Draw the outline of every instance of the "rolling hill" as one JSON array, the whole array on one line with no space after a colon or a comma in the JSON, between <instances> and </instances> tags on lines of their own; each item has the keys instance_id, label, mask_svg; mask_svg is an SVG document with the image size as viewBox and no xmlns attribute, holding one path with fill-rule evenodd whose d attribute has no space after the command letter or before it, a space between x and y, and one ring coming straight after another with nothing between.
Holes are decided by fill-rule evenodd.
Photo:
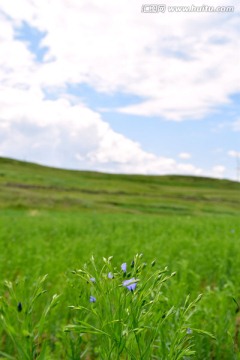
<instances>
[{"instance_id":1,"label":"rolling hill","mask_svg":"<svg viewBox=\"0 0 240 360\"><path fill-rule=\"evenodd\" d=\"M26 162L0 157L0 209L37 209L73 211L73 210L112 213L142 213L168 215L174 214L185 215L189 214L196 215L219 214L240 215L240 183L227 180L188 176L155 176L108 174L96 172L65 170L48 167Z\"/></svg>"}]
</instances>

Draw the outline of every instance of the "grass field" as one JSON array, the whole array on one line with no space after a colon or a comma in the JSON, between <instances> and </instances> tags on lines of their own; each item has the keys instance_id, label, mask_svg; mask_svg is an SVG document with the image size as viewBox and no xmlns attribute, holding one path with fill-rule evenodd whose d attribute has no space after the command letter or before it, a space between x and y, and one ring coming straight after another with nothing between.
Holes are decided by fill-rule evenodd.
<instances>
[{"instance_id":1,"label":"grass field","mask_svg":"<svg viewBox=\"0 0 240 360\"><path fill-rule=\"evenodd\" d=\"M0 158L0 267L1 279L0 294L1 298L0 309L0 353L1 359L121 359L240 359L240 314L239 310L240 296L240 184L235 182L194 177L113 175L90 172L64 171L8 159ZM124 285L125 280L130 280L130 285ZM121 266L126 263L126 273ZM202 294L201 300L194 301Z\"/></svg>"}]
</instances>

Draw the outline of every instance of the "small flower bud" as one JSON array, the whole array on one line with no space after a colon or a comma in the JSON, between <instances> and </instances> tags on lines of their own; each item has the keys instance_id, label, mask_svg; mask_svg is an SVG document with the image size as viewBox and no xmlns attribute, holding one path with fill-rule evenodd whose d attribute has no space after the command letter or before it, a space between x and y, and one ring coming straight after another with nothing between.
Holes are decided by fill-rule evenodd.
<instances>
[{"instance_id":1,"label":"small flower bud","mask_svg":"<svg viewBox=\"0 0 240 360\"><path fill-rule=\"evenodd\" d=\"M23 311L22 310L22 304L20 301L17 306L18 313L19 312Z\"/></svg>"}]
</instances>

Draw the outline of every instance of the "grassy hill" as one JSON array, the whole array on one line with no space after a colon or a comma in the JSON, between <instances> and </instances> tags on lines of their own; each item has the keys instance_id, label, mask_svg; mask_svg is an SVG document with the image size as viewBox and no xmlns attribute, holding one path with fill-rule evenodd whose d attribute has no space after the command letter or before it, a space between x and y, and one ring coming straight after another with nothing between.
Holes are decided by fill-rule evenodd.
<instances>
[{"instance_id":1,"label":"grassy hill","mask_svg":"<svg viewBox=\"0 0 240 360\"><path fill-rule=\"evenodd\" d=\"M186 176L152 176L107 174L95 172L65 170L47 167L6 158L0 158L0 209L14 208L31 209L52 209L69 211L74 210L114 213L130 213L169 214L192 214L196 215L205 214L225 214L240 215L240 183L226 180L218 180L209 178Z\"/></svg>"},{"instance_id":2,"label":"grassy hill","mask_svg":"<svg viewBox=\"0 0 240 360\"><path fill-rule=\"evenodd\" d=\"M240 359L239 309L240 299L240 184L236 182L197 177L165 176L114 175L91 172L61 170L5 158L0 158L0 300L0 359L96 359L129 359L128 354L136 354L130 359L151 359L151 355L141 356L139 351L145 351L157 324L156 339L149 348L156 359L212 359L219 360ZM189 293L191 301L204 294L192 317L182 318L183 310L190 307L186 301ZM157 285L166 266L176 275L163 284L161 292ZM123 288L124 276L137 277L136 291ZM71 325L80 324L79 320L90 328L76 327L76 333L71 331ZM185 356L190 348L197 352L193 357ZM127 263L128 274L123 273L120 266ZM182 337L182 351L180 357L178 335ZM143 262L139 268L139 258L136 254L143 254ZM92 330L93 326L101 330L98 335ZM139 345L135 331L139 327ZM109 271L114 275L113 279L106 276ZM113 348L116 344L120 347L112 354ZM44 314L55 305L45 319ZM207 335L202 330L212 333L214 337ZM143 317L135 324L139 314ZM113 265L108 259L113 255ZM96 302L91 302L90 298L97 298ZM70 333L64 333L67 325ZM53 294L60 294L59 299ZM104 350L109 343L109 350ZM169 321L165 316L169 313Z\"/></svg>"}]
</instances>

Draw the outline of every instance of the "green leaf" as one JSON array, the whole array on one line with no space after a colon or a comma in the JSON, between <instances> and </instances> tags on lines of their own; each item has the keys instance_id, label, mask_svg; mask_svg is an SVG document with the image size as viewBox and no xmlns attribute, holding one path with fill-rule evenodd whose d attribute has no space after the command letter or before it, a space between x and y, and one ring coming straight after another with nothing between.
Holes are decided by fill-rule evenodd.
<instances>
[{"instance_id":1,"label":"green leaf","mask_svg":"<svg viewBox=\"0 0 240 360\"><path fill-rule=\"evenodd\" d=\"M191 328L191 330L201 335L206 335L210 337L215 340L216 340L216 337L214 335L207 331L199 329Z\"/></svg>"},{"instance_id":2,"label":"green leaf","mask_svg":"<svg viewBox=\"0 0 240 360\"><path fill-rule=\"evenodd\" d=\"M1 351L0 350L0 355L4 357L1 357L0 359L1 359L4 360L2 359L16 360L16 358L11 356L8 354Z\"/></svg>"}]
</instances>

